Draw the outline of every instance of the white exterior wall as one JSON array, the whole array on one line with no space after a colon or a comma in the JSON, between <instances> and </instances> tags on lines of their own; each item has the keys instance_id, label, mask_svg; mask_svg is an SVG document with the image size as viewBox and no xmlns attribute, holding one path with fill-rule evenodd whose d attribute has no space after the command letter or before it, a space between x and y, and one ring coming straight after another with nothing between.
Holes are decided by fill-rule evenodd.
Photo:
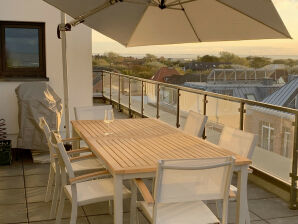
<instances>
[{"instance_id":1,"label":"white exterior wall","mask_svg":"<svg viewBox=\"0 0 298 224\"><path fill-rule=\"evenodd\" d=\"M9 21L45 22L46 60L46 74L49 79L49 83L56 93L63 99L62 57L61 54L61 42L56 35L56 29L61 20L60 11L41 0L0 0L0 20ZM74 120L73 106L88 106L92 105L92 44L91 29L81 23L70 32L67 32L68 75L69 85L69 100L70 120ZM22 82L0 82L0 118L5 118L7 125L7 131L12 139L18 134L18 112L17 99L15 93L15 88ZM61 126L61 131L64 131L64 117Z\"/></svg>"}]
</instances>

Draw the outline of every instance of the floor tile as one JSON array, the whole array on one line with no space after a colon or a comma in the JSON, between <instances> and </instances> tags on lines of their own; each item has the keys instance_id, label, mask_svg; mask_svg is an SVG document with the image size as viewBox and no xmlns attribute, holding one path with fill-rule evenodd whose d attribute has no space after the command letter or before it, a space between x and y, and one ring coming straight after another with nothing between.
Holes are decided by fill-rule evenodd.
<instances>
[{"instance_id":1,"label":"floor tile","mask_svg":"<svg viewBox=\"0 0 298 224\"><path fill-rule=\"evenodd\" d=\"M84 210L87 216L92 215L99 215L108 214L109 211L108 206L108 202L100 202L102 203L97 203L84 206L83 207Z\"/></svg>"},{"instance_id":2,"label":"floor tile","mask_svg":"<svg viewBox=\"0 0 298 224\"><path fill-rule=\"evenodd\" d=\"M104 224L111 224L115 223L113 221L113 216L111 215L99 215L97 216L88 216L88 221L89 219L90 224L99 224L97 223ZM123 219L123 223L125 224L129 224L129 213L124 213Z\"/></svg>"},{"instance_id":3,"label":"floor tile","mask_svg":"<svg viewBox=\"0 0 298 224\"><path fill-rule=\"evenodd\" d=\"M33 175L25 176L25 181L26 187L40 187L47 186L48 179L48 175L46 174L41 174L37 175Z\"/></svg>"},{"instance_id":4,"label":"floor tile","mask_svg":"<svg viewBox=\"0 0 298 224\"><path fill-rule=\"evenodd\" d=\"M26 188L26 192L27 200L28 203L37 202L43 202L45 197L46 189L46 187L36 187L32 188Z\"/></svg>"},{"instance_id":5,"label":"floor tile","mask_svg":"<svg viewBox=\"0 0 298 224\"><path fill-rule=\"evenodd\" d=\"M288 217L282 218L272 219L266 220L271 224L298 224L298 216L294 216L292 217Z\"/></svg>"},{"instance_id":6,"label":"floor tile","mask_svg":"<svg viewBox=\"0 0 298 224\"><path fill-rule=\"evenodd\" d=\"M7 176L18 176L23 175L23 171L22 164L21 162L13 162L13 164L9 166L1 166L0 171L0 177Z\"/></svg>"},{"instance_id":7,"label":"floor tile","mask_svg":"<svg viewBox=\"0 0 298 224\"><path fill-rule=\"evenodd\" d=\"M228 223L235 223L236 211L236 202L229 202L229 206L228 211L229 211L228 218ZM208 206L215 215L217 215L217 213L216 204L214 203L208 203ZM254 214L250 212L250 217L252 222L253 221L260 220L260 218Z\"/></svg>"},{"instance_id":8,"label":"floor tile","mask_svg":"<svg viewBox=\"0 0 298 224\"><path fill-rule=\"evenodd\" d=\"M36 203L28 203L28 212L29 220L30 222L34 221L38 221L49 220L49 214L51 206L51 204L49 201L48 203L44 202L40 202ZM71 205L68 200L67 202L66 200L65 205L63 212L63 218L70 218L71 212ZM82 209L80 207L78 210L78 216L85 216L85 215Z\"/></svg>"},{"instance_id":9,"label":"floor tile","mask_svg":"<svg viewBox=\"0 0 298 224\"><path fill-rule=\"evenodd\" d=\"M26 203L25 194L25 190L23 189L8 189L6 190L0 190L0 204L2 205L24 203Z\"/></svg>"},{"instance_id":10,"label":"floor tile","mask_svg":"<svg viewBox=\"0 0 298 224\"><path fill-rule=\"evenodd\" d=\"M24 167L24 174L27 175L45 174L46 174L50 173L49 172L50 165L48 163L44 164L34 163L28 163L26 164L25 162Z\"/></svg>"},{"instance_id":11,"label":"floor tile","mask_svg":"<svg viewBox=\"0 0 298 224\"><path fill-rule=\"evenodd\" d=\"M257 220L259 221L252 221L251 224L268 224L268 222L261 220Z\"/></svg>"},{"instance_id":12,"label":"floor tile","mask_svg":"<svg viewBox=\"0 0 298 224\"><path fill-rule=\"evenodd\" d=\"M12 223L25 223L28 221L27 218L27 213L26 204L15 204L11 205L0 205L0 222L1 224Z\"/></svg>"},{"instance_id":13,"label":"floor tile","mask_svg":"<svg viewBox=\"0 0 298 224\"><path fill-rule=\"evenodd\" d=\"M13 176L9 177L0 177L0 189L4 189L19 188L24 188L24 183L23 176Z\"/></svg>"},{"instance_id":14,"label":"floor tile","mask_svg":"<svg viewBox=\"0 0 298 224\"><path fill-rule=\"evenodd\" d=\"M247 193L248 197L248 200L253 199L259 199L272 198L276 198L277 196L272 193L269 192L263 189L252 183L248 183Z\"/></svg>"},{"instance_id":15,"label":"floor tile","mask_svg":"<svg viewBox=\"0 0 298 224\"><path fill-rule=\"evenodd\" d=\"M30 224L55 224L55 220L47 220L45 221L40 221L34 222L30 222ZM88 217L78 217L77 222L76 224L89 224L87 218ZM71 219L62 219L60 224L69 224L70 220Z\"/></svg>"},{"instance_id":16,"label":"floor tile","mask_svg":"<svg viewBox=\"0 0 298 224\"><path fill-rule=\"evenodd\" d=\"M250 211L251 211L259 216L263 219L269 219L285 217L294 216L298 216L298 210L292 210L288 208L288 203L278 198L271 198L269 199L250 200L249 203L249 207Z\"/></svg>"}]
</instances>

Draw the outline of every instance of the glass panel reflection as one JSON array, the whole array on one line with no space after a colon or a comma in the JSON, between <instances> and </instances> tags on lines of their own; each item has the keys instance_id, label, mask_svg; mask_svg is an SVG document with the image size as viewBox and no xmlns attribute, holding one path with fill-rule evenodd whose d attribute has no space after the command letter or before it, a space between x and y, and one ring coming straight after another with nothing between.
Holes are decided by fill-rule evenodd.
<instances>
[{"instance_id":1,"label":"glass panel reflection","mask_svg":"<svg viewBox=\"0 0 298 224\"><path fill-rule=\"evenodd\" d=\"M38 68L40 63L39 60L39 30L32 28L5 28L5 39L6 61L6 66L9 68Z\"/></svg>"}]
</instances>

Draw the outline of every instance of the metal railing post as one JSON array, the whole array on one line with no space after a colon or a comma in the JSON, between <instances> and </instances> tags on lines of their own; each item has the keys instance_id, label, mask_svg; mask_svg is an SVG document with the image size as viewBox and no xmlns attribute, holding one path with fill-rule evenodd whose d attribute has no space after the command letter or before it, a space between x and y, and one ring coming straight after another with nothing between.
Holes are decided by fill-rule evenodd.
<instances>
[{"instance_id":1,"label":"metal railing post","mask_svg":"<svg viewBox=\"0 0 298 224\"><path fill-rule=\"evenodd\" d=\"M142 80L141 83L142 91L141 98L142 96L141 101L141 114L143 118L144 112L144 83Z\"/></svg>"},{"instance_id":2,"label":"metal railing post","mask_svg":"<svg viewBox=\"0 0 298 224\"><path fill-rule=\"evenodd\" d=\"M156 101L156 118L159 119L160 118L159 111L159 107L160 93L160 86L161 85L157 84L157 93L155 94L157 94L156 98L157 96Z\"/></svg>"},{"instance_id":3,"label":"metal railing post","mask_svg":"<svg viewBox=\"0 0 298 224\"><path fill-rule=\"evenodd\" d=\"M121 108L120 97L120 75L118 75L118 111L121 112Z\"/></svg>"},{"instance_id":4,"label":"metal railing post","mask_svg":"<svg viewBox=\"0 0 298 224\"><path fill-rule=\"evenodd\" d=\"M104 97L104 74L105 73L101 72L101 77L102 81L101 85L102 89L102 97Z\"/></svg>"},{"instance_id":5,"label":"metal railing post","mask_svg":"<svg viewBox=\"0 0 298 224\"><path fill-rule=\"evenodd\" d=\"M180 126L180 89L177 89L177 105L176 120L176 127L179 128Z\"/></svg>"},{"instance_id":6,"label":"metal railing post","mask_svg":"<svg viewBox=\"0 0 298 224\"><path fill-rule=\"evenodd\" d=\"M129 86L128 87L129 91L128 89L129 93L129 100L128 105L129 103L128 107L129 105L129 117L131 118L132 117L131 108L131 80L129 77Z\"/></svg>"},{"instance_id":7,"label":"metal railing post","mask_svg":"<svg viewBox=\"0 0 298 224\"><path fill-rule=\"evenodd\" d=\"M298 179L297 172L297 165L298 147L298 114L296 114L295 117L295 121L294 126L295 124L294 130L294 134L293 151L292 168L292 172L290 173L291 181L290 200L290 208L292 209L296 209L298 208L297 197L297 183L296 183Z\"/></svg>"},{"instance_id":8,"label":"metal railing post","mask_svg":"<svg viewBox=\"0 0 298 224\"><path fill-rule=\"evenodd\" d=\"M244 129L244 115L245 111L244 107L245 103L243 101L242 103L241 101L239 110L240 114L240 122L239 129L242 130Z\"/></svg>"},{"instance_id":9,"label":"metal railing post","mask_svg":"<svg viewBox=\"0 0 298 224\"><path fill-rule=\"evenodd\" d=\"M208 100L207 101L207 96L205 93L203 101L203 115L206 115L207 106ZM202 138L205 139L206 139L206 128L204 128L203 134Z\"/></svg>"},{"instance_id":10,"label":"metal railing post","mask_svg":"<svg viewBox=\"0 0 298 224\"><path fill-rule=\"evenodd\" d=\"M110 76L110 104L112 104L112 74L110 73L109 72Z\"/></svg>"}]
</instances>

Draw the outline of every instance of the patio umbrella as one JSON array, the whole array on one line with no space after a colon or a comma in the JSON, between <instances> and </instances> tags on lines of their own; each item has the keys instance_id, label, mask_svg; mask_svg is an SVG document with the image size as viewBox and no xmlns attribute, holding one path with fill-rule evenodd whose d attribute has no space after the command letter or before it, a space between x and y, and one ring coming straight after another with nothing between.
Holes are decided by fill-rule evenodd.
<instances>
[{"instance_id":1,"label":"patio umbrella","mask_svg":"<svg viewBox=\"0 0 298 224\"><path fill-rule=\"evenodd\" d=\"M268 39L291 38L271 0L43 0L71 16L75 19L65 24L63 23L59 26L59 30L63 32L70 30L72 26L82 23L117 41L127 47L148 45L171 44L216 41L248 40L257 39Z\"/></svg>"}]
</instances>

